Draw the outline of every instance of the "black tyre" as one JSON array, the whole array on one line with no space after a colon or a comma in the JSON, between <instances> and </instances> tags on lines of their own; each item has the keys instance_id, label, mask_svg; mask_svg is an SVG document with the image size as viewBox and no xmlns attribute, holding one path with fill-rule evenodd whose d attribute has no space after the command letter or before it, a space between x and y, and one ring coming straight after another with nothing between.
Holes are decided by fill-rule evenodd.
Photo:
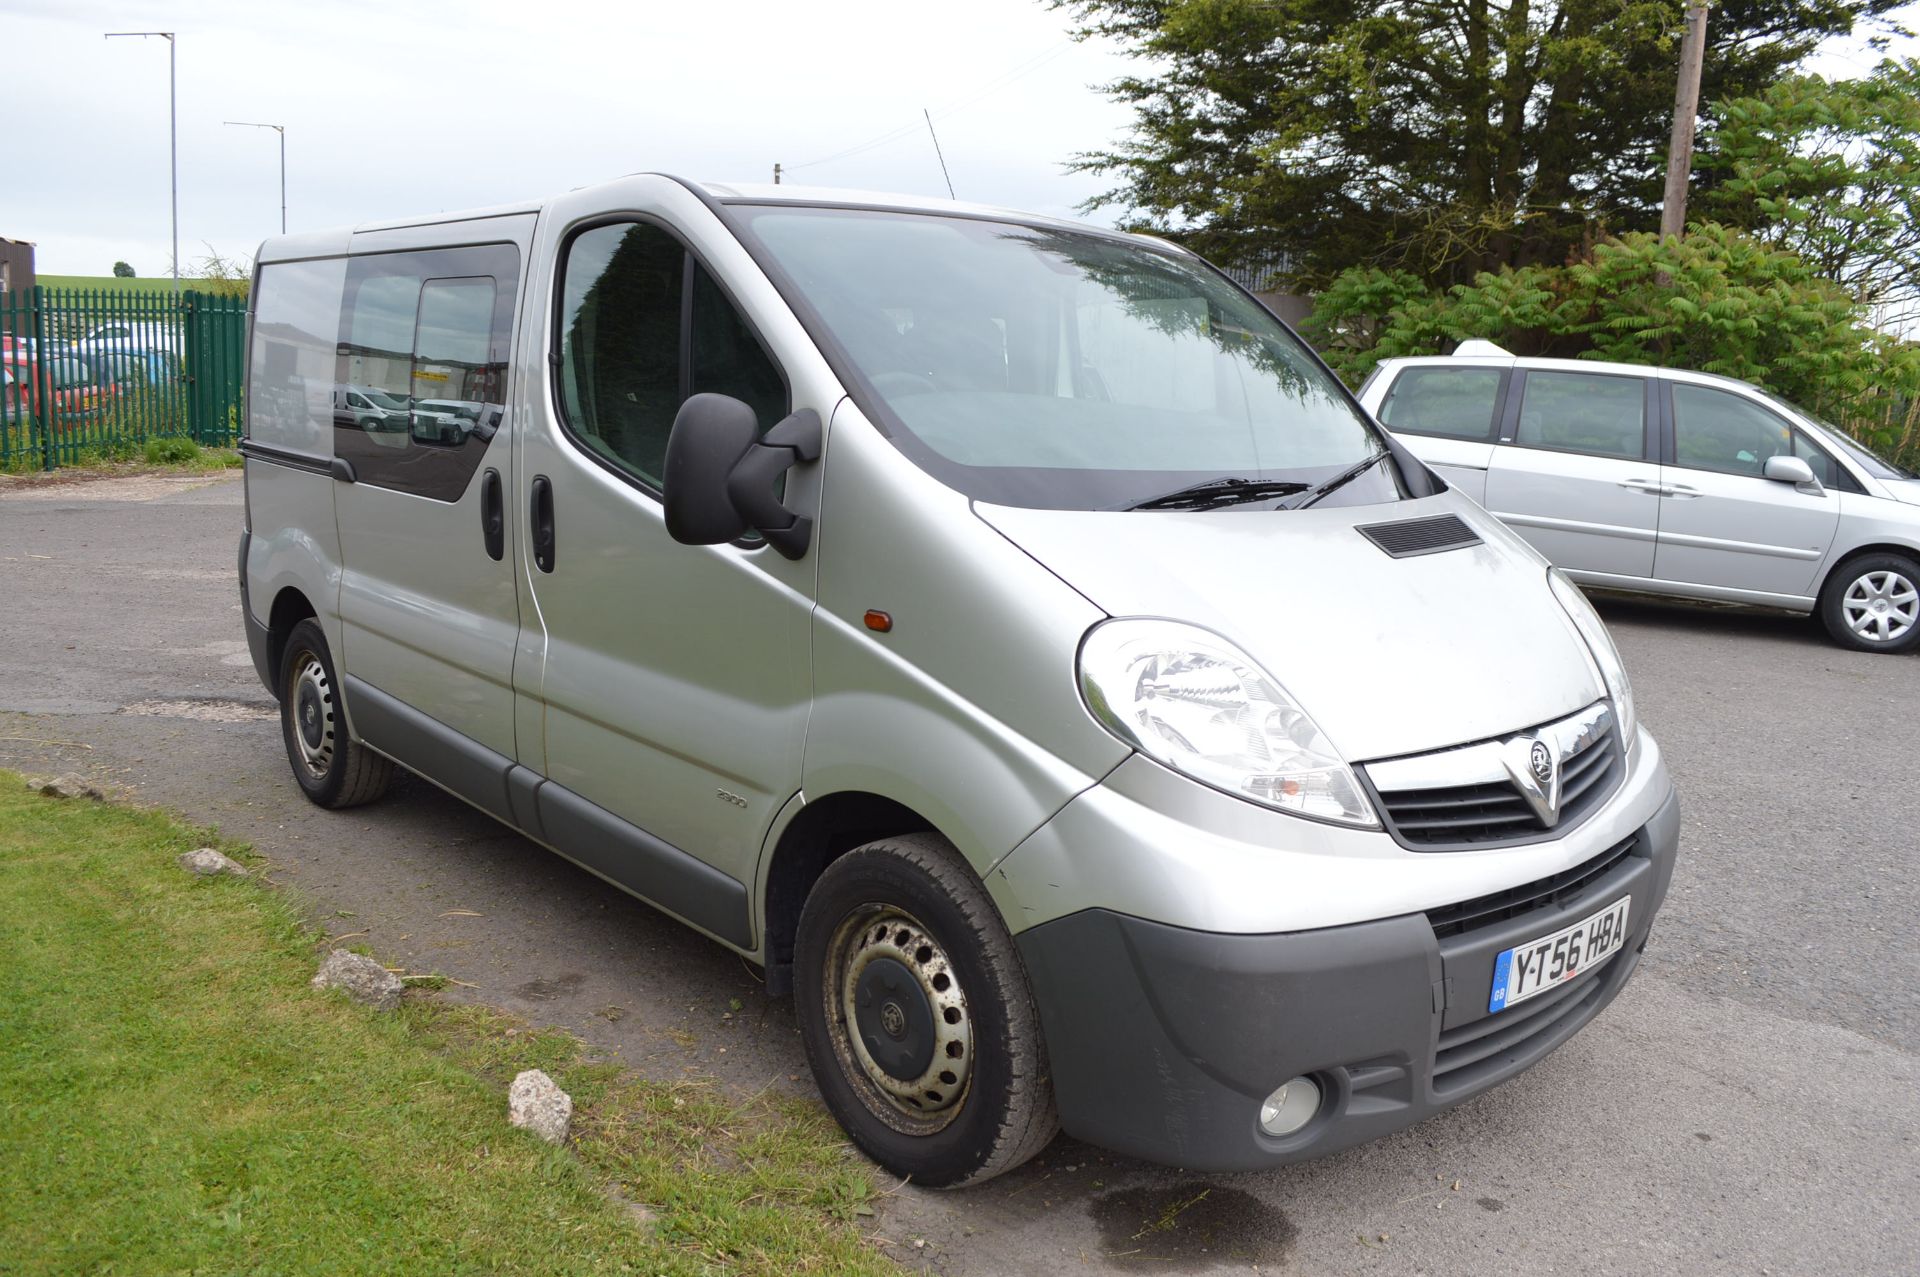
<instances>
[{"instance_id":1,"label":"black tyre","mask_svg":"<svg viewBox=\"0 0 1920 1277\"><path fill-rule=\"evenodd\" d=\"M935 834L914 834L867 844L831 863L803 906L796 940L796 993L799 1022L812 1070L829 1107L857 1145L886 1169L925 1187L948 1188L982 1181L1023 1164L1046 1146L1058 1128L1045 1047L1023 963L987 892L952 844Z\"/></svg>"},{"instance_id":2,"label":"black tyre","mask_svg":"<svg viewBox=\"0 0 1920 1277\"><path fill-rule=\"evenodd\" d=\"M383 795L391 782L393 763L349 738L341 705L340 684L322 631L316 621L307 618L294 626L285 645L279 676L281 718L283 739L294 777L308 798L322 808L337 809L368 803Z\"/></svg>"},{"instance_id":3,"label":"black tyre","mask_svg":"<svg viewBox=\"0 0 1920 1277\"><path fill-rule=\"evenodd\" d=\"M1832 638L1843 646L1866 652L1895 653L1910 651L1920 644L1920 564L1898 554L1866 554L1842 564L1829 578L1820 595L1819 616Z\"/></svg>"}]
</instances>

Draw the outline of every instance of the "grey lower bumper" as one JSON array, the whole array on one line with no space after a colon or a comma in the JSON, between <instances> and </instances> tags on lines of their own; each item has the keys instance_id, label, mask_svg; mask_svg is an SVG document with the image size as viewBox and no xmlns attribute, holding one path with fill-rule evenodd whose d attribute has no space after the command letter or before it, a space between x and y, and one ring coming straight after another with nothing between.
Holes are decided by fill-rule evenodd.
<instances>
[{"instance_id":1,"label":"grey lower bumper","mask_svg":"<svg viewBox=\"0 0 1920 1277\"><path fill-rule=\"evenodd\" d=\"M1063 1127L1076 1138L1145 1159L1207 1172L1256 1169L1323 1155L1402 1129L1519 1074L1577 1032L1613 998L1634 971L1671 878L1678 838L1678 802L1672 794L1623 855L1600 875L1517 914L1442 937L1426 913L1318 931L1269 935L1213 934L1177 928L1097 909L1042 924L1018 936L1040 1010ZM1486 1013L1495 954L1574 922L1630 893L1628 936L1624 950L1585 976L1494 1015ZM1326 1098L1307 1127L1283 1140L1270 1137L1257 1125L1261 1101L1283 1082L1304 1073L1316 1077Z\"/></svg>"}]
</instances>

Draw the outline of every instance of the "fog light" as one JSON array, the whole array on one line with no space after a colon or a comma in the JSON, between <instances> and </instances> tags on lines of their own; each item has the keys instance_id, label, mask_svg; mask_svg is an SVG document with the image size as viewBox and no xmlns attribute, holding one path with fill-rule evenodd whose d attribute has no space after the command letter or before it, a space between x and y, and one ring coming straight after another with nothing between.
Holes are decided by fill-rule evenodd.
<instances>
[{"instance_id":1,"label":"fog light","mask_svg":"<svg viewBox=\"0 0 1920 1277\"><path fill-rule=\"evenodd\" d=\"M1262 1104L1260 1122L1262 1129L1271 1136L1281 1137L1291 1135L1305 1126L1320 1108L1321 1089L1310 1077L1300 1076L1289 1080L1272 1093Z\"/></svg>"}]
</instances>

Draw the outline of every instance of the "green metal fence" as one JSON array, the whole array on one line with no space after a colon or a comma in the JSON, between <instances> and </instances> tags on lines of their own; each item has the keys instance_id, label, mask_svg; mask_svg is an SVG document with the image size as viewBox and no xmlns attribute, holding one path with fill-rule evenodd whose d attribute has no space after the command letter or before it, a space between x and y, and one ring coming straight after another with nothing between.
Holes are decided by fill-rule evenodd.
<instances>
[{"instance_id":1,"label":"green metal fence","mask_svg":"<svg viewBox=\"0 0 1920 1277\"><path fill-rule=\"evenodd\" d=\"M0 295L0 469L14 471L134 457L149 438L184 437L206 446L230 446L239 436L247 307L245 297L187 291L176 300L169 292L122 292L37 287Z\"/></svg>"}]
</instances>

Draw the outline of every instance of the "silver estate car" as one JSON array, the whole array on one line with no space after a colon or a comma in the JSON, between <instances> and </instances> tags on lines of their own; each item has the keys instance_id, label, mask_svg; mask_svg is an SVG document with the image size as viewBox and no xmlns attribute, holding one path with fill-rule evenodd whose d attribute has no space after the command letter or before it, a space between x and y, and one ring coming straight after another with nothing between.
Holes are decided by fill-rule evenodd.
<instances>
[{"instance_id":1,"label":"silver estate car","mask_svg":"<svg viewBox=\"0 0 1920 1277\"><path fill-rule=\"evenodd\" d=\"M1056 1132L1189 1169L1259 1168L1311 1157L1403 1128L1513 1077L1593 1021L1634 972L1674 870L1679 806L1612 642L1575 585L1381 430L1306 347L1249 296L1189 252L1146 238L988 207L787 187L731 187L642 174L535 203L268 240L253 288L240 594L252 659L278 702L294 782L322 808L370 802L402 766L763 967L770 993L789 993L820 1094L860 1147L891 1170L933 1187L973 1183L1021 1164ZM331 411L339 387L481 407L461 431L373 424Z\"/></svg>"},{"instance_id":2,"label":"silver estate car","mask_svg":"<svg viewBox=\"0 0 1920 1277\"><path fill-rule=\"evenodd\" d=\"M1359 393L1362 403L1453 486L1471 495L1581 584L1817 612L1833 639L1869 652L1906 652L1920 645L1920 479L1796 407L1744 382L1705 373L1612 363L1515 357L1490 342L1468 341L1449 357L1384 360Z\"/></svg>"}]
</instances>

